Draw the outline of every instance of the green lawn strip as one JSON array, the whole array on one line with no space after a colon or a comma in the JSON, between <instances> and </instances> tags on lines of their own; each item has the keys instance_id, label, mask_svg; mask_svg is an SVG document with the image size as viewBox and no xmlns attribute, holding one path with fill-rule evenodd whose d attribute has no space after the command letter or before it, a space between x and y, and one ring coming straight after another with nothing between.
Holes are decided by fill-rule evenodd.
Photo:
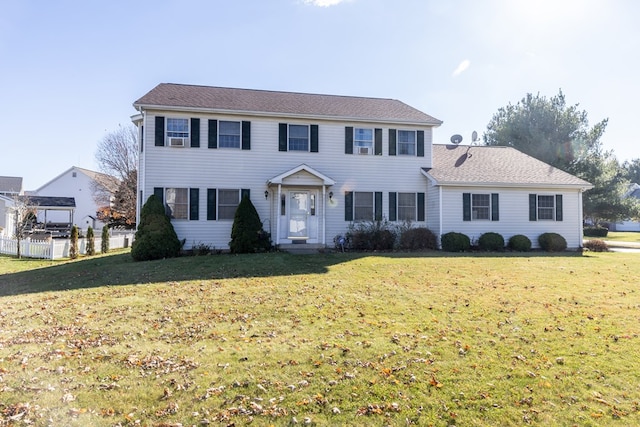
<instances>
[{"instance_id":1,"label":"green lawn strip","mask_svg":"<svg viewBox=\"0 0 640 427\"><path fill-rule=\"evenodd\" d=\"M606 237L585 237L585 239L596 239L617 242L621 242L640 243L640 232L619 232L609 231Z\"/></svg>"},{"instance_id":2,"label":"green lawn strip","mask_svg":"<svg viewBox=\"0 0 640 427\"><path fill-rule=\"evenodd\" d=\"M323 425L574 425L632 425L640 423L639 296L636 288L640 270L635 254L603 253L516 256L484 254L453 256L436 252L424 254L330 254L311 256L276 254L192 257L142 263L131 263L126 254L62 263L1 275L0 328L0 419L15 425L177 425L231 424L288 425L295 420Z\"/></svg>"}]
</instances>

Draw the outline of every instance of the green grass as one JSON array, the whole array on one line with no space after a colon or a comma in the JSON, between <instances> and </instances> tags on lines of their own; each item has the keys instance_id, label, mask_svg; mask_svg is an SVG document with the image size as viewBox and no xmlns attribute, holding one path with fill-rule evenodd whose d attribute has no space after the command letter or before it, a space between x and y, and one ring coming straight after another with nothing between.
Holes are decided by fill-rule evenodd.
<instances>
[{"instance_id":1,"label":"green grass","mask_svg":"<svg viewBox=\"0 0 640 427\"><path fill-rule=\"evenodd\" d=\"M546 255L541 253L452 255L435 252L422 254L326 254L303 256L277 253L239 256L207 256L134 263L126 253L82 259L71 262L29 261L0 257L0 425L134 426L221 425L288 425L296 421L318 425L580 425L640 425L640 296L637 288L640 271L637 254L599 253Z\"/></svg>"},{"instance_id":2,"label":"green grass","mask_svg":"<svg viewBox=\"0 0 640 427\"><path fill-rule=\"evenodd\" d=\"M617 232L609 231L607 237L601 239L610 241L623 242L627 242L640 243L640 232Z\"/></svg>"}]
</instances>

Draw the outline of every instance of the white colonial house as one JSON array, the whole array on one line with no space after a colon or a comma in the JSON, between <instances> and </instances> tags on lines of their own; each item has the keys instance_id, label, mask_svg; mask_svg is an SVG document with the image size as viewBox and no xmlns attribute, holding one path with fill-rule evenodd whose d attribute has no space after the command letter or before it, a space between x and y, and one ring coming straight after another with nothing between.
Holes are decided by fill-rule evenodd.
<instances>
[{"instance_id":1,"label":"white colonial house","mask_svg":"<svg viewBox=\"0 0 640 427\"><path fill-rule=\"evenodd\" d=\"M385 219L393 223L427 227L439 235L451 231L463 232L474 238L487 231L500 232L506 239L515 234L527 234L536 247L538 234L556 231L565 237L570 247L578 248L582 241L582 194L590 184L510 148L433 145L433 130L442 122L397 100L169 84L161 84L133 103L138 112L132 119L140 129L139 201L138 212L149 196L154 193L163 200L179 238L185 239L185 249L203 243L222 250L228 248L235 210L244 194L250 197L274 243L283 246L299 242L316 247L332 246L334 237L345 233L353 222Z\"/></svg>"}]
</instances>

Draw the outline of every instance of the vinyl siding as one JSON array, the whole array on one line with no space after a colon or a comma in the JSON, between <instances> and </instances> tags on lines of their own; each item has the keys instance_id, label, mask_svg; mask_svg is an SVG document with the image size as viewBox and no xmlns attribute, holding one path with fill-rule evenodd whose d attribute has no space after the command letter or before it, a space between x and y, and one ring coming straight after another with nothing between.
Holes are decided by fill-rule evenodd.
<instances>
[{"instance_id":1,"label":"vinyl siding","mask_svg":"<svg viewBox=\"0 0 640 427\"><path fill-rule=\"evenodd\" d=\"M582 246L581 223L579 208L579 191L575 190L571 191L543 188L530 188L522 190L510 188L478 187L470 188L457 187L459 188L443 188L442 234L453 231L463 233L469 236L472 241L477 241L481 234L490 231L500 233L507 242L510 237L516 234L526 235L531 241L534 248L539 247L537 239L539 235L546 232L554 232L563 236L567 241L568 248L577 248ZM482 220L463 221L463 193L482 194L499 193L500 221ZM529 221L529 195L532 193L543 195L563 194L563 221L542 220L538 221Z\"/></svg>"},{"instance_id":2,"label":"vinyl siding","mask_svg":"<svg viewBox=\"0 0 640 427\"><path fill-rule=\"evenodd\" d=\"M145 199L152 193L154 187L199 188L203 191L208 188L251 189L252 202L275 243L280 202L277 198L277 187L270 188L270 197L265 200L264 193L268 180L300 165L305 164L334 180L336 184L325 191L333 191L333 200L327 206L325 238L327 245L332 245L333 236L346 232L349 224L344 221L344 191L367 191L383 193L383 217L388 218L388 192L425 192L427 180L420 172L421 167L430 167L432 132L431 127L400 127L395 124L394 129L425 130L425 157L388 156L388 129L393 125L382 123L369 123L295 120L287 117L269 118L244 116L173 113L167 111L149 112L145 116L145 145L143 155L144 172L141 177L141 187ZM190 248L193 244L206 243L220 249L227 249L233 221L206 221L206 197L200 197L200 219L196 221L174 220L173 224L179 237L186 240L185 247ZM200 148L155 147L154 116L200 118ZM251 121L251 150L221 148L210 149L201 136L208 135L208 119L243 121ZM317 153L278 150L278 123L319 125L319 149ZM383 156L345 154L345 126L383 128ZM320 187L317 202L317 216L321 228L322 192ZM425 216L429 218L429 207Z\"/></svg>"}]
</instances>

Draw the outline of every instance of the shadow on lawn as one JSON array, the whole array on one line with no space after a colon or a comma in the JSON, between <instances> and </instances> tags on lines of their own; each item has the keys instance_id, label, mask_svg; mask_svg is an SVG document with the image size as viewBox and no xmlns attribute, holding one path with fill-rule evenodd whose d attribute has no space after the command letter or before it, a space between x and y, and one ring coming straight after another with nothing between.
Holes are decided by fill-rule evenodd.
<instances>
[{"instance_id":1,"label":"shadow on lawn","mask_svg":"<svg viewBox=\"0 0 640 427\"><path fill-rule=\"evenodd\" d=\"M308 255L295 255L281 252L273 253L234 255L226 254L202 256L188 256L154 261L134 262L128 252L124 253L92 257L21 272L0 275L0 297L3 296L75 289L138 284L242 278L285 276L307 274L325 274L332 265L372 256L394 258L412 258L416 259L437 258L471 258L494 257L514 258L545 257L584 257L589 255L573 252L567 252L550 254L543 252L513 253L509 252L499 253L476 252L468 253L450 253L437 251L425 252L351 252L343 253L337 252ZM29 262L29 260L15 260L15 262Z\"/></svg>"}]
</instances>

